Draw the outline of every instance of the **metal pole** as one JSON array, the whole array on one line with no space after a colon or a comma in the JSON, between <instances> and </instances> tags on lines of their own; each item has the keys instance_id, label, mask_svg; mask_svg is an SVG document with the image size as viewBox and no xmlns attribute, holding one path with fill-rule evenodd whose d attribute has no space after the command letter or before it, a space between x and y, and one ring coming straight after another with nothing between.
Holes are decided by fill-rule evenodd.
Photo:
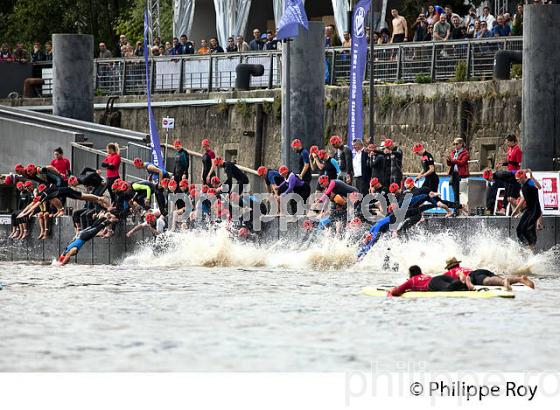
<instances>
[{"instance_id":1,"label":"metal pole","mask_svg":"<svg viewBox=\"0 0 560 410\"><path fill-rule=\"evenodd\" d=\"M369 137L369 144L374 142L375 131L374 114L375 116L374 103L375 94L374 91L374 45L373 36L375 29L375 19L373 7L370 7L370 50L369 73Z\"/></svg>"},{"instance_id":2,"label":"metal pole","mask_svg":"<svg viewBox=\"0 0 560 410\"><path fill-rule=\"evenodd\" d=\"M291 124L291 78L290 74L291 68L290 47L291 39L285 39L283 44L282 57L282 94L281 92L282 98L281 102L282 104L282 118L281 123L282 123L281 146L281 162L284 164L289 164L290 156Z\"/></svg>"}]
</instances>

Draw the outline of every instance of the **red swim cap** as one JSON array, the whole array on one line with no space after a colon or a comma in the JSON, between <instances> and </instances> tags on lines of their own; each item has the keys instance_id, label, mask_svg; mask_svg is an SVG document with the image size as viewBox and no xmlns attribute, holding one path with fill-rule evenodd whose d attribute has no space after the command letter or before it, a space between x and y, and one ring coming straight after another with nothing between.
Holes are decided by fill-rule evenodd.
<instances>
[{"instance_id":1,"label":"red swim cap","mask_svg":"<svg viewBox=\"0 0 560 410\"><path fill-rule=\"evenodd\" d=\"M300 148L302 147L302 143L300 139L296 138L297 139L292 140L291 145L292 148Z\"/></svg>"},{"instance_id":2,"label":"red swim cap","mask_svg":"<svg viewBox=\"0 0 560 410\"><path fill-rule=\"evenodd\" d=\"M389 188L389 192L392 193L393 193L397 192L400 188L398 184L394 183L392 183Z\"/></svg>"},{"instance_id":3,"label":"red swim cap","mask_svg":"<svg viewBox=\"0 0 560 410\"><path fill-rule=\"evenodd\" d=\"M177 184L175 180L173 179L169 181L168 186L169 189L175 189L177 188Z\"/></svg>"},{"instance_id":4,"label":"red swim cap","mask_svg":"<svg viewBox=\"0 0 560 410\"><path fill-rule=\"evenodd\" d=\"M219 177L215 176L214 175L211 179L211 184L214 185L219 185L221 181L220 181Z\"/></svg>"},{"instance_id":5,"label":"red swim cap","mask_svg":"<svg viewBox=\"0 0 560 410\"><path fill-rule=\"evenodd\" d=\"M289 170L287 166L283 165L279 167L278 171L283 177L286 174L288 174Z\"/></svg>"},{"instance_id":6,"label":"red swim cap","mask_svg":"<svg viewBox=\"0 0 560 410\"><path fill-rule=\"evenodd\" d=\"M245 238L246 237L249 235L249 230L245 227L241 227L238 231L238 236L241 237Z\"/></svg>"},{"instance_id":7,"label":"red swim cap","mask_svg":"<svg viewBox=\"0 0 560 410\"><path fill-rule=\"evenodd\" d=\"M37 189L38 189L39 194L40 193L44 191L47 187L45 184L40 184Z\"/></svg>"},{"instance_id":8,"label":"red swim cap","mask_svg":"<svg viewBox=\"0 0 560 410\"><path fill-rule=\"evenodd\" d=\"M216 195L216 190L212 188L208 188L207 193L209 196Z\"/></svg>"},{"instance_id":9,"label":"red swim cap","mask_svg":"<svg viewBox=\"0 0 560 410\"><path fill-rule=\"evenodd\" d=\"M376 177L375 177L370 180L370 186L374 187L380 184L379 179Z\"/></svg>"},{"instance_id":10,"label":"red swim cap","mask_svg":"<svg viewBox=\"0 0 560 410\"><path fill-rule=\"evenodd\" d=\"M125 190L126 192L129 188L129 183L125 181L122 181L119 185L119 189L124 192Z\"/></svg>"},{"instance_id":11,"label":"red swim cap","mask_svg":"<svg viewBox=\"0 0 560 410\"><path fill-rule=\"evenodd\" d=\"M16 188L20 190L24 188L24 183L21 181L19 181L18 183L17 181Z\"/></svg>"},{"instance_id":12,"label":"red swim cap","mask_svg":"<svg viewBox=\"0 0 560 410\"><path fill-rule=\"evenodd\" d=\"M156 216L152 213L146 213L145 218L146 222L150 224L154 223L156 220Z\"/></svg>"},{"instance_id":13,"label":"red swim cap","mask_svg":"<svg viewBox=\"0 0 560 410\"><path fill-rule=\"evenodd\" d=\"M521 169L515 173L515 178L518 179L526 178L527 176L525 171Z\"/></svg>"},{"instance_id":14,"label":"red swim cap","mask_svg":"<svg viewBox=\"0 0 560 410\"><path fill-rule=\"evenodd\" d=\"M209 188L207 185L203 185L201 189L202 194L203 193L207 193Z\"/></svg>"},{"instance_id":15,"label":"red swim cap","mask_svg":"<svg viewBox=\"0 0 560 410\"><path fill-rule=\"evenodd\" d=\"M363 237L363 243L366 244L370 242L373 238L373 236L370 232L366 232Z\"/></svg>"},{"instance_id":16,"label":"red swim cap","mask_svg":"<svg viewBox=\"0 0 560 410\"><path fill-rule=\"evenodd\" d=\"M264 176L267 172L268 171L266 167L262 166L260 166L257 170L258 177L259 176Z\"/></svg>"},{"instance_id":17,"label":"red swim cap","mask_svg":"<svg viewBox=\"0 0 560 410\"><path fill-rule=\"evenodd\" d=\"M26 172L30 175L35 175L37 172L37 168L35 164L34 164L31 163L26 166Z\"/></svg>"},{"instance_id":18,"label":"red swim cap","mask_svg":"<svg viewBox=\"0 0 560 410\"><path fill-rule=\"evenodd\" d=\"M121 183L117 180L112 184L111 189L114 191L119 191L120 189Z\"/></svg>"},{"instance_id":19,"label":"red swim cap","mask_svg":"<svg viewBox=\"0 0 560 410\"><path fill-rule=\"evenodd\" d=\"M318 181L321 186L326 186L329 182L329 177L326 175L321 175L320 177L319 175Z\"/></svg>"},{"instance_id":20,"label":"red swim cap","mask_svg":"<svg viewBox=\"0 0 560 410\"><path fill-rule=\"evenodd\" d=\"M174 139L173 146L176 148L181 148L182 146L182 142L178 139L176 139L175 141Z\"/></svg>"},{"instance_id":21,"label":"red swim cap","mask_svg":"<svg viewBox=\"0 0 560 410\"><path fill-rule=\"evenodd\" d=\"M336 135L332 135L329 141L332 146L337 145L342 143L342 138Z\"/></svg>"},{"instance_id":22,"label":"red swim cap","mask_svg":"<svg viewBox=\"0 0 560 410\"><path fill-rule=\"evenodd\" d=\"M423 145L421 143L417 143L413 146L412 150L414 154L415 153L422 152L424 149Z\"/></svg>"},{"instance_id":23,"label":"red swim cap","mask_svg":"<svg viewBox=\"0 0 560 410\"><path fill-rule=\"evenodd\" d=\"M308 219L303 221L303 229L307 230L308 231L312 229L313 229L314 226L312 221Z\"/></svg>"},{"instance_id":24,"label":"red swim cap","mask_svg":"<svg viewBox=\"0 0 560 410\"><path fill-rule=\"evenodd\" d=\"M15 167L15 171L17 174L21 174L25 171L25 167L21 164L16 164Z\"/></svg>"},{"instance_id":25,"label":"red swim cap","mask_svg":"<svg viewBox=\"0 0 560 410\"><path fill-rule=\"evenodd\" d=\"M144 167L143 166L143 162L140 158L136 157L133 161L133 165L138 168Z\"/></svg>"},{"instance_id":26,"label":"red swim cap","mask_svg":"<svg viewBox=\"0 0 560 410\"><path fill-rule=\"evenodd\" d=\"M68 183L70 186L74 186L78 185L78 180L76 176L72 176L68 179Z\"/></svg>"},{"instance_id":27,"label":"red swim cap","mask_svg":"<svg viewBox=\"0 0 560 410\"><path fill-rule=\"evenodd\" d=\"M7 185L11 185L13 181L12 182L12 177L9 175L5 177L4 183Z\"/></svg>"},{"instance_id":28,"label":"red swim cap","mask_svg":"<svg viewBox=\"0 0 560 410\"><path fill-rule=\"evenodd\" d=\"M24 184L24 185L26 188L33 187L33 183L30 181L26 181Z\"/></svg>"},{"instance_id":29,"label":"red swim cap","mask_svg":"<svg viewBox=\"0 0 560 410\"><path fill-rule=\"evenodd\" d=\"M492 170L490 169L485 169L482 175L485 180L490 180L492 178L493 174Z\"/></svg>"},{"instance_id":30,"label":"red swim cap","mask_svg":"<svg viewBox=\"0 0 560 410\"><path fill-rule=\"evenodd\" d=\"M217 157L213 160L213 164L216 166L220 166L224 164L224 159L223 161L222 157L219 156Z\"/></svg>"},{"instance_id":31,"label":"red swim cap","mask_svg":"<svg viewBox=\"0 0 560 410\"><path fill-rule=\"evenodd\" d=\"M170 179L168 178L163 178L161 181L161 185L163 188L167 188L170 182Z\"/></svg>"},{"instance_id":32,"label":"red swim cap","mask_svg":"<svg viewBox=\"0 0 560 410\"><path fill-rule=\"evenodd\" d=\"M413 184L415 184L413 179L409 177L405 179L404 185L408 187L413 186L415 185Z\"/></svg>"},{"instance_id":33,"label":"red swim cap","mask_svg":"<svg viewBox=\"0 0 560 410\"><path fill-rule=\"evenodd\" d=\"M384 148L389 148L393 146L393 141L391 139L387 138L387 140L386 138L383 144Z\"/></svg>"},{"instance_id":34,"label":"red swim cap","mask_svg":"<svg viewBox=\"0 0 560 410\"><path fill-rule=\"evenodd\" d=\"M210 146L209 140L207 139L203 139L201 143L201 144L203 147Z\"/></svg>"},{"instance_id":35,"label":"red swim cap","mask_svg":"<svg viewBox=\"0 0 560 410\"><path fill-rule=\"evenodd\" d=\"M182 179L181 181L180 179L179 186L181 188L188 188L189 184L187 179Z\"/></svg>"},{"instance_id":36,"label":"red swim cap","mask_svg":"<svg viewBox=\"0 0 560 410\"><path fill-rule=\"evenodd\" d=\"M323 160L327 158L328 156L327 151L323 149L322 149L320 150L319 150L317 154L320 159Z\"/></svg>"},{"instance_id":37,"label":"red swim cap","mask_svg":"<svg viewBox=\"0 0 560 410\"><path fill-rule=\"evenodd\" d=\"M316 154L320 151L319 150L318 146L314 145L312 146L311 146L309 150L310 154Z\"/></svg>"}]
</instances>

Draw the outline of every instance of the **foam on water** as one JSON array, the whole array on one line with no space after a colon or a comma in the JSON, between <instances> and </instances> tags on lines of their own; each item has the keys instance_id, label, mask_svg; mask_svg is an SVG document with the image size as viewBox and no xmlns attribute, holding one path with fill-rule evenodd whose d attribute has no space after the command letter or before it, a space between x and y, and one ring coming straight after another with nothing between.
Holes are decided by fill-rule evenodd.
<instances>
[{"instance_id":1,"label":"foam on water","mask_svg":"<svg viewBox=\"0 0 560 410\"><path fill-rule=\"evenodd\" d=\"M465 235L448 232L431 233L420 230L406 238L402 237L393 238L385 237L376 244L362 261L356 264L356 254L359 247L355 234L340 238L330 231L324 231L321 236L307 243L295 240L284 240L263 244L241 241L231 238L226 228L213 231L199 230L168 234L159 238L155 247L152 242L143 245L135 254L124 259L123 265L133 265L145 267L169 267L176 268L187 266L255 268L260 267L322 271L370 271L387 269L387 255L390 267L398 265L401 271L414 264L419 264L426 273L435 274L442 272L446 259L455 256L464 266L489 269L497 273L522 273L542 276L557 272L558 249L552 249L546 252L534 254L515 241L503 237L499 232L483 229Z\"/></svg>"}]
</instances>

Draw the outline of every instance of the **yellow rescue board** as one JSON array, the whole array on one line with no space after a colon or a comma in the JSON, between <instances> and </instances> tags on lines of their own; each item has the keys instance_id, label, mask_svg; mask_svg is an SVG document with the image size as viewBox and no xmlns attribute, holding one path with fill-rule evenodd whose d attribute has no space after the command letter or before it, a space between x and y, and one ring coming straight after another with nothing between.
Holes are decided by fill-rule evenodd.
<instances>
[{"instance_id":1,"label":"yellow rescue board","mask_svg":"<svg viewBox=\"0 0 560 410\"><path fill-rule=\"evenodd\" d=\"M407 292L399 297L406 298L493 298L497 297L504 298L515 298L514 292L502 290L494 290L480 289L482 290L470 291L454 291L450 292L444 291L439 292L429 291L417 291ZM362 289L362 293L368 296L387 297L387 289L367 287Z\"/></svg>"}]
</instances>

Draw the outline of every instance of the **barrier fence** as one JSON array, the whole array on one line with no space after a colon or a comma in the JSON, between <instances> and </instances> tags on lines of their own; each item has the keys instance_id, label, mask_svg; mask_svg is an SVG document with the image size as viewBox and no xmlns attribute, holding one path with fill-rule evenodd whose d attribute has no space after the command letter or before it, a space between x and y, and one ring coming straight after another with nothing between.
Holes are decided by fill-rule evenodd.
<instances>
[{"instance_id":1,"label":"barrier fence","mask_svg":"<svg viewBox=\"0 0 560 410\"><path fill-rule=\"evenodd\" d=\"M374 80L379 83L398 82L420 82L443 81L456 77L460 80L491 78L495 53L499 50L522 50L522 37L505 37L479 40L407 43L374 46ZM148 69L152 80L152 93L179 93L203 91L225 91L235 88L236 66L241 63L250 64L262 64L264 68L264 76L251 78L251 88L275 88L281 86L281 51L268 51L252 53L224 53L208 55L189 55L151 58ZM146 93L145 66L142 58L129 59L98 59L94 61L95 66L94 87L98 95L141 95ZM349 84L351 52L349 48L327 48L324 53L328 72L325 77L327 85L345 85ZM52 66L48 64L39 64L41 75L45 82L41 90L42 95L47 96L52 92ZM370 77L367 71L365 80Z\"/></svg>"}]
</instances>

